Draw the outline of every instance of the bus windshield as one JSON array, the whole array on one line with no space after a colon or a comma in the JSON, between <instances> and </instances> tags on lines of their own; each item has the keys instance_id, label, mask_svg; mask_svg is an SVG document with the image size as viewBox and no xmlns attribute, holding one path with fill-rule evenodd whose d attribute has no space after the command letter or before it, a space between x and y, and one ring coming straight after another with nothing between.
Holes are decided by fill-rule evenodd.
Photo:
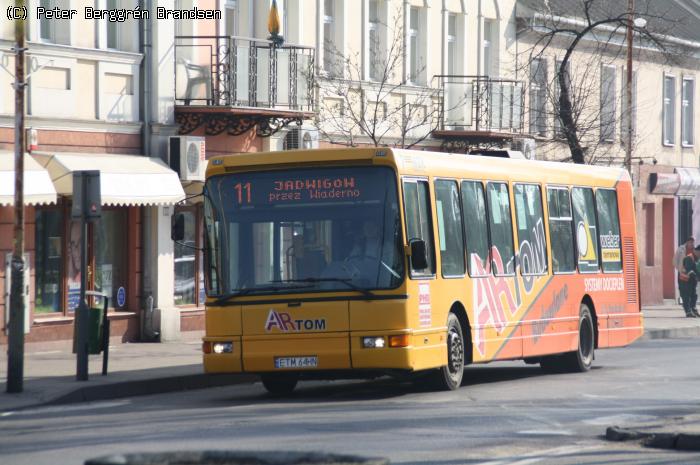
<instances>
[{"instance_id":1,"label":"bus windshield","mask_svg":"<svg viewBox=\"0 0 700 465\"><path fill-rule=\"evenodd\" d=\"M394 172L388 167L344 167L340 168L317 168L221 175L208 179L204 188L205 246L208 294L220 297L253 294L268 294L289 292L356 291L368 294L373 290L395 288L402 282L404 275L404 262L396 181Z\"/></svg>"}]
</instances>

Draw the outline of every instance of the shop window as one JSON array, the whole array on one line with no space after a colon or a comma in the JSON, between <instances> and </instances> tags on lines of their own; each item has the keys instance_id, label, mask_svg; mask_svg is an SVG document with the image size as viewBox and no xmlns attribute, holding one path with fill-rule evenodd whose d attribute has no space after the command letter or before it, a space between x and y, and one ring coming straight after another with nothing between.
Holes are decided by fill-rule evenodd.
<instances>
[{"instance_id":1,"label":"shop window","mask_svg":"<svg viewBox=\"0 0 700 465\"><path fill-rule=\"evenodd\" d=\"M109 306L116 309L122 309L126 305L124 297L126 293L127 273L127 209L103 210L101 219L95 225L95 233L93 237L94 245L94 289L105 294L109 297ZM125 288L120 293L119 288Z\"/></svg>"},{"instance_id":2,"label":"shop window","mask_svg":"<svg viewBox=\"0 0 700 465\"><path fill-rule=\"evenodd\" d=\"M36 248L34 265L35 271L35 305L34 312L44 314L62 311L62 298L63 266L62 262L63 252L63 216L61 210L56 209L48 210L37 209L35 216L36 223L35 238Z\"/></svg>"},{"instance_id":3,"label":"shop window","mask_svg":"<svg viewBox=\"0 0 700 465\"><path fill-rule=\"evenodd\" d=\"M196 274L198 269L196 252L197 240L197 216L195 210L178 209L176 213L184 215L184 236L183 241L174 243L174 264L175 280L174 295L175 305L195 305L197 302L197 278Z\"/></svg>"}]
</instances>

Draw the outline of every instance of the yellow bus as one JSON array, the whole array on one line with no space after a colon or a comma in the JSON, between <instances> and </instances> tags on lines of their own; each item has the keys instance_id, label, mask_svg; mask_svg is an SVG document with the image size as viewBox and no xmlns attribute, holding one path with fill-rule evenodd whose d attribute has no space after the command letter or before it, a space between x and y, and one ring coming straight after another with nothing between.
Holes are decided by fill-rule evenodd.
<instances>
[{"instance_id":1,"label":"yellow bus","mask_svg":"<svg viewBox=\"0 0 700 465\"><path fill-rule=\"evenodd\" d=\"M640 310L633 194L628 172L615 168L380 148L360 148L241 154L210 159L204 189L206 313L203 360L206 373L247 372L260 374L265 389L276 394L291 393L300 379L415 374L414 380L448 390L459 388L466 365L519 358L549 371L588 371L596 349L628 345L643 334L643 318ZM181 237L175 226L173 239Z\"/></svg>"}]
</instances>

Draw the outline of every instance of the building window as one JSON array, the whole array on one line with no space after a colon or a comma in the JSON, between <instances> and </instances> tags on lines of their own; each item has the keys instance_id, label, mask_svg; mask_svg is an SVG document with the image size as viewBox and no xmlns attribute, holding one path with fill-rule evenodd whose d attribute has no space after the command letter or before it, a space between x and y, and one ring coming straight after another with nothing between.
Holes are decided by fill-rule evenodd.
<instances>
[{"instance_id":1,"label":"building window","mask_svg":"<svg viewBox=\"0 0 700 465\"><path fill-rule=\"evenodd\" d=\"M59 209L37 209L35 216L36 223L35 236L36 251L35 256L35 303L34 312L43 314L61 312L63 308L62 299L63 277L63 239L64 235L63 212Z\"/></svg>"},{"instance_id":2,"label":"building window","mask_svg":"<svg viewBox=\"0 0 700 465\"><path fill-rule=\"evenodd\" d=\"M616 68L613 66L603 65L601 69L600 108L600 142L613 142L614 138L615 130L616 98Z\"/></svg>"},{"instance_id":3,"label":"building window","mask_svg":"<svg viewBox=\"0 0 700 465\"><path fill-rule=\"evenodd\" d=\"M119 22L106 21L107 31L107 48L112 49L119 49ZM117 10L119 7L119 0L107 0L107 10Z\"/></svg>"},{"instance_id":4,"label":"building window","mask_svg":"<svg viewBox=\"0 0 700 465\"><path fill-rule=\"evenodd\" d=\"M409 11L409 32L408 36L409 42L409 82L416 84L423 84L425 81L425 72L424 45L426 29L423 19L423 13L421 9L416 7L411 7Z\"/></svg>"},{"instance_id":5,"label":"building window","mask_svg":"<svg viewBox=\"0 0 700 465\"><path fill-rule=\"evenodd\" d=\"M96 223L93 248L95 252L94 259L95 264L94 279L94 289L108 295L110 307L121 310L126 304L118 299L119 289L124 287L123 296L126 292L127 278L127 217L128 211L124 209L115 209L113 210L103 210L100 221Z\"/></svg>"},{"instance_id":6,"label":"building window","mask_svg":"<svg viewBox=\"0 0 700 465\"><path fill-rule=\"evenodd\" d=\"M682 89L681 128L681 140L684 147L692 147L694 143L694 79L690 78L684 78L682 82Z\"/></svg>"},{"instance_id":7,"label":"building window","mask_svg":"<svg viewBox=\"0 0 700 465\"><path fill-rule=\"evenodd\" d=\"M678 243L681 244L689 237L693 236L693 200L689 198L678 198Z\"/></svg>"},{"instance_id":8,"label":"building window","mask_svg":"<svg viewBox=\"0 0 700 465\"><path fill-rule=\"evenodd\" d=\"M664 78L663 101L663 145L674 145L675 141L675 77L670 75L665 75Z\"/></svg>"},{"instance_id":9,"label":"building window","mask_svg":"<svg viewBox=\"0 0 700 465\"><path fill-rule=\"evenodd\" d=\"M368 47L369 79L377 81L384 80L385 68L385 60L386 40L385 42L386 28L382 26L385 21L384 17L386 4L381 0L369 0L368 30L369 28Z\"/></svg>"},{"instance_id":10,"label":"building window","mask_svg":"<svg viewBox=\"0 0 700 465\"><path fill-rule=\"evenodd\" d=\"M183 241L174 244L174 273L175 277L174 294L175 305L194 305L204 302L199 302L200 287L203 288L200 274L201 264L201 260L197 251L200 242L199 239L197 212L196 208L181 207L176 208L176 214L182 214L184 218L184 237Z\"/></svg>"},{"instance_id":11,"label":"building window","mask_svg":"<svg viewBox=\"0 0 700 465\"><path fill-rule=\"evenodd\" d=\"M499 73L499 58L498 51L499 45L498 28L498 24L497 20L491 19L484 19L484 26L483 49L483 74L490 77L498 77Z\"/></svg>"},{"instance_id":12,"label":"building window","mask_svg":"<svg viewBox=\"0 0 700 465\"><path fill-rule=\"evenodd\" d=\"M456 66L456 53L457 29L457 16L454 14L449 14L447 20L447 75L454 75L456 71L455 64Z\"/></svg>"},{"instance_id":13,"label":"building window","mask_svg":"<svg viewBox=\"0 0 700 465\"><path fill-rule=\"evenodd\" d=\"M546 109L547 87L547 76L546 61L543 59L532 59L530 67L530 131L531 135L546 136Z\"/></svg>"},{"instance_id":14,"label":"building window","mask_svg":"<svg viewBox=\"0 0 700 465\"><path fill-rule=\"evenodd\" d=\"M234 0L226 0L224 8L225 18L225 32L226 36L234 36L238 35L238 17L237 2Z\"/></svg>"},{"instance_id":15,"label":"building window","mask_svg":"<svg viewBox=\"0 0 700 465\"><path fill-rule=\"evenodd\" d=\"M337 63L337 55L339 52L337 45L336 36L340 22L336 17L335 4L335 0L324 0L323 25L323 66L325 71L330 75L335 76L339 74L336 69Z\"/></svg>"}]
</instances>

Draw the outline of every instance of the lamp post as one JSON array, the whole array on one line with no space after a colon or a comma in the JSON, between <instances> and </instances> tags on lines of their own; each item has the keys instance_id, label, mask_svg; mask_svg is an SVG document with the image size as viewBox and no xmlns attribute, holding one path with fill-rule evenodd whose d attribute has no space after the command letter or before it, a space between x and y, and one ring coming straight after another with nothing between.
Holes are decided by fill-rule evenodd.
<instances>
[{"instance_id":1,"label":"lamp post","mask_svg":"<svg viewBox=\"0 0 700 465\"><path fill-rule=\"evenodd\" d=\"M23 391L24 333L25 318L24 281L24 212L24 193L23 184L25 137L24 121L25 53L25 19L15 19L15 123L14 134L15 166L14 217L14 235L13 252L11 266L11 282L8 342L8 368L6 389L8 393L18 393ZM25 0L15 0L15 7L17 11L26 11Z\"/></svg>"},{"instance_id":2,"label":"lamp post","mask_svg":"<svg viewBox=\"0 0 700 465\"><path fill-rule=\"evenodd\" d=\"M634 0L628 0L628 12L629 16L626 33L627 50L626 89L627 113L627 123L625 163L625 167L631 176L632 143L633 139L632 130L633 126L632 121L633 114L632 109L632 103L633 95L632 91L633 71L633 34L634 12Z\"/></svg>"}]
</instances>

